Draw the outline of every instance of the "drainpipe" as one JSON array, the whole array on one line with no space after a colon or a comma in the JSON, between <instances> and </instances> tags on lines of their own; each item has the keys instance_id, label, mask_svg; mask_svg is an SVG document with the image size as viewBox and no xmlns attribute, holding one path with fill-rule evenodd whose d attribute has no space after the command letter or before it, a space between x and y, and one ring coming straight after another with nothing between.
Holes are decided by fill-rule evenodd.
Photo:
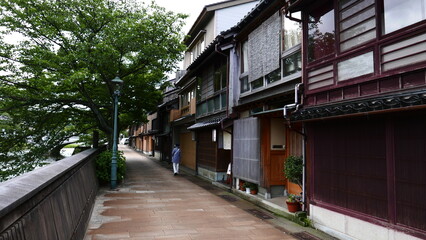
<instances>
[{"instance_id":1,"label":"drainpipe","mask_svg":"<svg viewBox=\"0 0 426 240\"><path fill-rule=\"evenodd\" d=\"M229 64L229 55L226 54L221 51L218 46L219 46L219 43L216 43L215 46L215 52L225 57L226 57L227 77L227 82L226 80L227 87L226 92L227 96L226 97L227 101L226 106L226 117L230 116L229 115L229 84L230 80L229 77L230 73ZM223 39L225 37L221 35L219 35L217 36Z\"/></svg>"},{"instance_id":2,"label":"drainpipe","mask_svg":"<svg viewBox=\"0 0 426 240\"><path fill-rule=\"evenodd\" d=\"M219 43L215 43L215 52L225 57L226 57L226 64L227 78L226 85L227 83L226 96L226 118L230 117L229 116L229 104L230 100L229 95L230 76L230 72L231 70L229 64L230 66L230 55L228 55L222 52L223 51L219 49ZM224 129L223 122L222 120L221 125L221 129L231 134L231 142L233 142L233 133ZM233 145L231 148L231 156L230 161L231 167L232 169L233 163L233 156L232 158L233 152ZM231 170L231 175L229 176L231 179L231 189L233 185L234 187L233 176L233 171ZM225 37L222 35L217 36L223 39ZM232 46L233 47L234 46L234 42L233 41Z\"/></svg>"},{"instance_id":3,"label":"drainpipe","mask_svg":"<svg viewBox=\"0 0 426 240\"><path fill-rule=\"evenodd\" d=\"M302 181L302 193L303 211L306 211L306 183L305 179L306 173L306 159L305 148L306 136L304 126L302 126L302 132L298 131L295 131L300 134L301 134L303 138L302 143L302 156L303 162ZM298 111L298 110L300 106L298 98L300 86L303 84L301 83L296 83L294 93L295 99L294 103L286 105L283 108L283 115L286 120L288 116L287 110L290 109L296 109L293 111ZM291 129L291 124L290 127Z\"/></svg>"},{"instance_id":4,"label":"drainpipe","mask_svg":"<svg viewBox=\"0 0 426 240\"><path fill-rule=\"evenodd\" d=\"M295 89L294 92L295 100L293 104L288 104L283 107L283 114L285 119L287 119L287 110L290 109L295 109L296 112L298 110L300 106L298 98L298 94L300 87L302 84L303 83L298 83L295 85Z\"/></svg>"}]
</instances>

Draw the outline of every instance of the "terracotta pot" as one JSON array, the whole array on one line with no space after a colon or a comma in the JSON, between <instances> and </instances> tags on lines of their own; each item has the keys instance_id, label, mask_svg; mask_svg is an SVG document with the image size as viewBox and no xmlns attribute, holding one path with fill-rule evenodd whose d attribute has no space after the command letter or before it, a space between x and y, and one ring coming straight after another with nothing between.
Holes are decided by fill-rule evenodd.
<instances>
[{"instance_id":1,"label":"terracotta pot","mask_svg":"<svg viewBox=\"0 0 426 240\"><path fill-rule=\"evenodd\" d=\"M296 212L301 210L301 207L300 202L285 202L287 203L288 211L294 213L292 212Z\"/></svg>"},{"instance_id":2,"label":"terracotta pot","mask_svg":"<svg viewBox=\"0 0 426 240\"><path fill-rule=\"evenodd\" d=\"M256 195L257 194L257 190L255 189L254 189L249 192L253 195Z\"/></svg>"}]
</instances>

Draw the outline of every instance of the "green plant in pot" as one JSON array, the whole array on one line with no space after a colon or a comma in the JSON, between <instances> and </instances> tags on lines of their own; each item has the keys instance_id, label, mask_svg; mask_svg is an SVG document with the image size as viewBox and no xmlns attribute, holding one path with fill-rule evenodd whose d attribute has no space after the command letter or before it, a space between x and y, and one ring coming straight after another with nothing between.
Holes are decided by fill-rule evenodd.
<instances>
[{"instance_id":1,"label":"green plant in pot","mask_svg":"<svg viewBox=\"0 0 426 240\"><path fill-rule=\"evenodd\" d=\"M295 156L291 155L285 160L284 167L284 172L285 176L289 181L297 184L302 190L303 168L303 158L300 156ZM287 205L290 212L295 212L299 210L300 210L300 201L297 195L289 194L287 201Z\"/></svg>"},{"instance_id":2,"label":"green plant in pot","mask_svg":"<svg viewBox=\"0 0 426 240\"><path fill-rule=\"evenodd\" d=\"M258 191L258 185L253 183L252 183L250 187L250 192L252 195L256 195Z\"/></svg>"}]
</instances>

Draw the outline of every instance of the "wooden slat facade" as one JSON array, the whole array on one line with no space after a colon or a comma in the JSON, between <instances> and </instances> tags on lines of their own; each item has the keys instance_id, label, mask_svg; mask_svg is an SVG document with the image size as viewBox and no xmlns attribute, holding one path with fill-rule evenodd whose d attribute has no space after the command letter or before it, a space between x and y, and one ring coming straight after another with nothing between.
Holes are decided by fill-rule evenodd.
<instances>
[{"instance_id":1,"label":"wooden slat facade","mask_svg":"<svg viewBox=\"0 0 426 240\"><path fill-rule=\"evenodd\" d=\"M310 188L311 198L315 205L331 208L369 221L378 220L379 224L386 225L390 224L394 227L404 227L405 231L411 228L418 229L414 234L419 234L419 230L426 234L426 210L424 202L426 201L426 124L426 116L424 111L382 115L315 122L308 124L308 140L310 148L311 166L314 170Z\"/></svg>"},{"instance_id":2,"label":"wooden slat facade","mask_svg":"<svg viewBox=\"0 0 426 240\"><path fill-rule=\"evenodd\" d=\"M217 142L212 142L212 129L203 129L198 131L197 132L197 150L198 148L197 155L197 164L201 167L214 171L216 170L216 160L217 154L216 156Z\"/></svg>"},{"instance_id":3,"label":"wooden slat facade","mask_svg":"<svg viewBox=\"0 0 426 240\"><path fill-rule=\"evenodd\" d=\"M243 118L245 119L234 120L233 143L233 163L232 170L234 178L238 178L255 183L260 183L260 124L258 118Z\"/></svg>"}]
</instances>

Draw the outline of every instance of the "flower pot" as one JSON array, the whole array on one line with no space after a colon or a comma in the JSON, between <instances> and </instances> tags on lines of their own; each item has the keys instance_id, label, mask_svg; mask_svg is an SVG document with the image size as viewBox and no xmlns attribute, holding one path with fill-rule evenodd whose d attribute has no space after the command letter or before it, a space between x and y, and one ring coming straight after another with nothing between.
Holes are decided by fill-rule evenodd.
<instances>
[{"instance_id":1,"label":"flower pot","mask_svg":"<svg viewBox=\"0 0 426 240\"><path fill-rule=\"evenodd\" d=\"M246 188L246 193L250 194L250 188Z\"/></svg>"},{"instance_id":2,"label":"flower pot","mask_svg":"<svg viewBox=\"0 0 426 240\"><path fill-rule=\"evenodd\" d=\"M257 190L255 189L251 189L250 192L252 195L256 195L257 194Z\"/></svg>"},{"instance_id":3,"label":"flower pot","mask_svg":"<svg viewBox=\"0 0 426 240\"><path fill-rule=\"evenodd\" d=\"M288 211L293 213L294 212L300 211L301 210L301 206L299 201L298 203L297 201L295 202L285 202L287 203Z\"/></svg>"}]
</instances>

